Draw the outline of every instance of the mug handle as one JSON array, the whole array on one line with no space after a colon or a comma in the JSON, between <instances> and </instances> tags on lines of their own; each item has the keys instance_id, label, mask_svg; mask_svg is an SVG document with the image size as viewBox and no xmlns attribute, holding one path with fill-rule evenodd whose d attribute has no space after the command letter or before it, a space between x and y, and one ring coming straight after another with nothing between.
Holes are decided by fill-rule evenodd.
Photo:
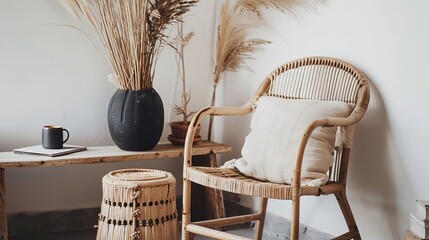
<instances>
[{"instance_id":1,"label":"mug handle","mask_svg":"<svg viewBox=\"0 0 429 240\"><path fill-rule=\"evenodd\" d=\"M67 129L63 128L63 132L64 130L67 134L67 136L65 140L63 140L63 144L64 143L69 139L69 133Z\"/></svg>"}]
</instances>

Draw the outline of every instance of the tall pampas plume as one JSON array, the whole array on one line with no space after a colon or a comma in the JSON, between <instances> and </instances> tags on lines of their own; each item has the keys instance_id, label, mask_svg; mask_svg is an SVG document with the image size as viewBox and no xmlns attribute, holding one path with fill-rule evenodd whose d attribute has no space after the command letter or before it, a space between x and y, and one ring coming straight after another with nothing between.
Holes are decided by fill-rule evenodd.
<instances>
[{"instance_id":1,"label":"tall pampas plume","mask_svg":"<svg viewBox=\"0 0 429 240\"><path fill-rule=\"evenodd\" d=\"M242 19L240 19L241 9L230 1L228 1L223 4L220 16L221 16L219 25L217 31L217 43L215 53L214 85L217 86L220 80L221 74L226 71L236 71L245 66L245 60L252 57L253 54L258 46L270 43L269 41L259 39L249 38L249 33L248 29L252 27L249 24L241 23Z\"/></svg>"},{"instance_id":2,"label":"tall pampas plume","mask_svg":"<svg viewBox=\"0 0 429 240\"><path fill-rule=\"evenodd\" d=\"M226 0L221 7L219 24L217 30L217 39L215 53L215 67L213 75L213 91L212 95L211 106L215 106L216 98L216 90L221 80L223 74L227 71L236 71L247 68L245 62L249 59L253 58L253 55L258 48L271 42L267 40L250 37L251 30L258 28L258 21L264 21L262 11L265 10L277 10L283 13L295 15L295 10L297 7L306 8L311 8L315 9L316 5L324 4L326 0L234 0ZM212 135L213 116L211 117L209 122L208 139L210 142ZM249 18L252 20L253 24L248 23Z\"/></svg>"},{"instance_id":3,"label":"tall pampas plume","mask_svg":"<svg viewBox=\"0 0 429 240\"><path fill-rule=\"evenodd\" d=\"M242 11L252 15L258 18L262 18L262 9L273 9L278 10L284 13L295 15L295 8L299 7L307 9L314 9L319 5L325 4L326 0L237 0L237 5Z\"/></svg>"}]
</instances>

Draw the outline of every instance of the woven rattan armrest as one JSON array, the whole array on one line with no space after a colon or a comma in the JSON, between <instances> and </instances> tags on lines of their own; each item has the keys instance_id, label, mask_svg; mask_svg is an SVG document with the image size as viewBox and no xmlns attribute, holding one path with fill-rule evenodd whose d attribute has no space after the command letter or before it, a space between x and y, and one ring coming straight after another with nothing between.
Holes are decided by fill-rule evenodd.
<instances>
[{"instance_id":1,"label":"woven rattan armrest","mask_svg":"<svg viewBox=\"0 0 429 240\"><path fill-rule=\"evenodd\" d=\"M253 111L255 104L258 98L259 97L255 96L249 101L241 107L208 107L201 110L197 112L190 123L187 134L185 142L184 151L184 162L185 166L192 166L192 161L191 157L192 155L192 148L193 142L195 135L197 126L198 126L204 117L211 116L223 116L244 115L250 113Z\"/></svg>"},{"instance_id":2,"label":"woven rattan armrest","mask_svg":"<svg viewBox=\"0 0 429 240\"><path fill-rule=\"evenodd\" d=\"M303 158L306 146L309 138L314 130L319 127L334 127L341 126L346 127L354 124L354 118L350 117L342 118L327 118L314 120L313 122L308 125L302 137L301 138L300 143L298 147L297 157L295 162L294 173L291 186L292 186L292 191L298 191L294 194L291 194L296 197L302 194L300 193L301 187L301 174L303 162Z\"/></svg>"}]
</instances>

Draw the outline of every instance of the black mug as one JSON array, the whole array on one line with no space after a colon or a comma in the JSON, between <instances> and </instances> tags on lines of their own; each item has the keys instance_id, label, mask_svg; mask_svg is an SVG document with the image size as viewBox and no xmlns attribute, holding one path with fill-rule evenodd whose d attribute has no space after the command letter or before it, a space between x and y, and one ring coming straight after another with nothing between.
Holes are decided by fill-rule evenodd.
<instances>
[{"instance_id":1,"label":"black mug","mask_svg":"<svg viewBox=\"0 0 429 240\"><path fill-rule=\"evenodd\" d=\"M63 148L63 144L69 139L69 134L68 130L61 127L62 126L57 126L47 125L49 126L44 126L42 130L42 146L46 149L61 149ZM65 140L63 134L64 130L67 134L67 136Z\"/></svg>"}]
</instances>

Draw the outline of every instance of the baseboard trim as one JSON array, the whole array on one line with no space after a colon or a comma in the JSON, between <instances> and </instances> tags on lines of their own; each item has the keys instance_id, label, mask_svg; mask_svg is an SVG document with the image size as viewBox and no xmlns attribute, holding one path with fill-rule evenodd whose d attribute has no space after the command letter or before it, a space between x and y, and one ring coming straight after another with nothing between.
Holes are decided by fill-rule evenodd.
<instances>
[{"instance_id":1,"label":"baseboard trim","mask_svg":"<svg viewBox=\"0 0 429 240\"><path fill-rule=\"evenodd\" d=\"M8 230L9 236L14 236L31 235L45 233L63 232L72 231L93 229L98 223L98 215L100 211L100 207L96 207L92 208L75 209L67 210L35 212L25 212L8 214ZM179 221L181 218L182 198L180 195L176 200L176 208L177 206ZM242 209L237 207L232 206L231 209ZM226 207L232 204L226 203Z\"/></svg>"},{"instance_id":2,"label":"baseboard trim","mask_svg":"<svg viewBox=\"0 0 429 240\"><path fill-rule=\"evenodd\" d=\"M94 208L77 209L57 211L39 212L27 212L8 215L8 230L10 236L14 236L31 235L45 233L62 232L93 229L97 222L100 207ZM264 229L265 233L280 239L288 239L290 231L290 221L284 218L268 212L266 216L266 221ZM251 209L241 205L235 201L225 199L225 209L228 217L241 214L248 214L253 212ZM300 238L305 239L331 239L331 236L301 224L300 229ZM181 216L182 198L178 197L176 202L178 211L179 221ZM253 228L253 222L246 225Z\"/></svg>"},{"instance_id":3,"label":"baseboard trim","mask_svg":"<svg viewBox=\"0 0 429 240\"><path fill-rule=\"evenodd\" d=\"M100 208L87 208L83 209L63 210L58 211L38 212L26 212L14 214L8 214L8 228L9 236L32 235L42 233L58 232L91 229L97 224L98 216Z\"/></svg>"}]
</instances>

